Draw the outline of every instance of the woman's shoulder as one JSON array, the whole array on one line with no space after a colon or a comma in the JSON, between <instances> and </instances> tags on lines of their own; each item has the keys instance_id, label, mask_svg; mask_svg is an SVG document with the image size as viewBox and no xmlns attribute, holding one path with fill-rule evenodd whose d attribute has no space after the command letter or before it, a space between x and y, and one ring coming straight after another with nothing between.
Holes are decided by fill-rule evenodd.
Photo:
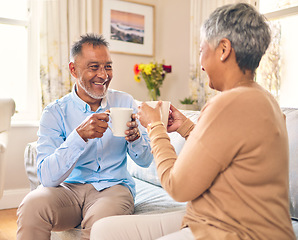
<instances>
[{"instance_id":1,"label":"woman's shoulder","mask_svg":"<svg viewBox=\"0 0 298 240\"><path fill-rule=\"evenodd\" d=\"M271 94L256 83L252 86L246 87L240 87L234 88L230 90L225 91L217 95L209 101L206 105L215 109L231 109L229 110L235 109L244 108L252 110L263 109L263 110L270 106L274 105L278 106L278 104L274 98Z\"/></svg>"}]
</instances>

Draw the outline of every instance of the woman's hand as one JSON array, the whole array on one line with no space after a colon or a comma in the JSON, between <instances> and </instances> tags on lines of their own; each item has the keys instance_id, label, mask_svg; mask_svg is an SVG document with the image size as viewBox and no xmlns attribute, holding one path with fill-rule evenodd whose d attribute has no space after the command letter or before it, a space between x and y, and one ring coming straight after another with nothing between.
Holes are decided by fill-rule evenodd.
<instances>
[{"instance_id":1,"label":"woman's hand","mask_svg":"<svg viewBox=\"0 0 298 240\"><path fill-rule=\"evenodd\" d=\"M173 132L177 130L187 118L176 108L172 105L170 105L170 113L168 121L167 131L169 132Z\"/></svg>"},{"instance_id":2,"label":"woman's hand","mask_svg":"<svg viewBox=\"0 0 298 240\"><path fill-rule=\"evenodd\" d=\"M138 117L141 124L143 126L146 128L147 128L148 124L151 123L159 121L161 121L161 107L162 101L159 101L156 106L155 108L150 107L149 105L144 102L138 108Z\"/></svg>"}]
</instances>

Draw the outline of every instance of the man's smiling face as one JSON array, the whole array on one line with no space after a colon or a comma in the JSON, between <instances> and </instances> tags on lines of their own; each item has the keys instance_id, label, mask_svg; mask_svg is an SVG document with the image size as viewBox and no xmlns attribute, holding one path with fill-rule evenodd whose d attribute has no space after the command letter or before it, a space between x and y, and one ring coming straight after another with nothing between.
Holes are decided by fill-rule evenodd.
<instances>
[{"instance_id":1,"label":"man's smiling face","mask_svg":"<svg viewBox=\"0 0 298 240\"><path fill-rule=\"evenodd\" d=\"M82 49L81 54L77 55L74 61L72 74L76 79L77 92L78 96L86 102L94 102L94 100L100 100L106 95L108 87L113 76L112 63L109 51L107 47L103 46L95 46L86 43L82 45Z\"/></svg>"}]
</instances>

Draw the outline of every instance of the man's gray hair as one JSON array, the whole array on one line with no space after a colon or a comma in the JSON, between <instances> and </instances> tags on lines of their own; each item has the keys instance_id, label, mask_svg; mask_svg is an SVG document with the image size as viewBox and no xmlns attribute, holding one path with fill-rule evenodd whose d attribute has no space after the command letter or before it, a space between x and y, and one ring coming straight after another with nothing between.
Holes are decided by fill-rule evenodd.
<instances>
[{"instance_id":1,"label":"man's gray hair","mask_svg":"<svg viewBox=\"0 0 298 240\"><path fill-rule=\"evenodd\" d=\"M75 57L76 56L80 54L81 54L82 49L82 45L86 43L95 46L103 46L108 47L109 44L108 43L102 35L91 34L87 34L85 35L81 35L80 40L79 40L73 44L73 45L70 52L70 61L73 61Z\"/></svg>"}]
</instances>

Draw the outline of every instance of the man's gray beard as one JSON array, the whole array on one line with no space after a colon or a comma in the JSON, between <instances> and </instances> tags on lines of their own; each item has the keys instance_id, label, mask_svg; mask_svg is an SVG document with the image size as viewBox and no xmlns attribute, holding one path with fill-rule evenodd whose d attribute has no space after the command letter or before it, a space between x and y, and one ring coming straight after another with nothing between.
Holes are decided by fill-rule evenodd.
<instances>
[{"instance_id":1,"label":"man's gray beard","mask_svg":"<svg viewBox=\"0 0 298 240\"><path fill-rule=\"evenodd\" d=\"M84 90L91 98L99 100L100 99L104 98L107 94L107 92L106 85L103 85L104 89L103 93L102 93L98 95L97 95L93 93L88 90L87 89L83 83L81 79L80 78L78 82L81 88L84 89Z\"/></svg>"}]
</instances>

